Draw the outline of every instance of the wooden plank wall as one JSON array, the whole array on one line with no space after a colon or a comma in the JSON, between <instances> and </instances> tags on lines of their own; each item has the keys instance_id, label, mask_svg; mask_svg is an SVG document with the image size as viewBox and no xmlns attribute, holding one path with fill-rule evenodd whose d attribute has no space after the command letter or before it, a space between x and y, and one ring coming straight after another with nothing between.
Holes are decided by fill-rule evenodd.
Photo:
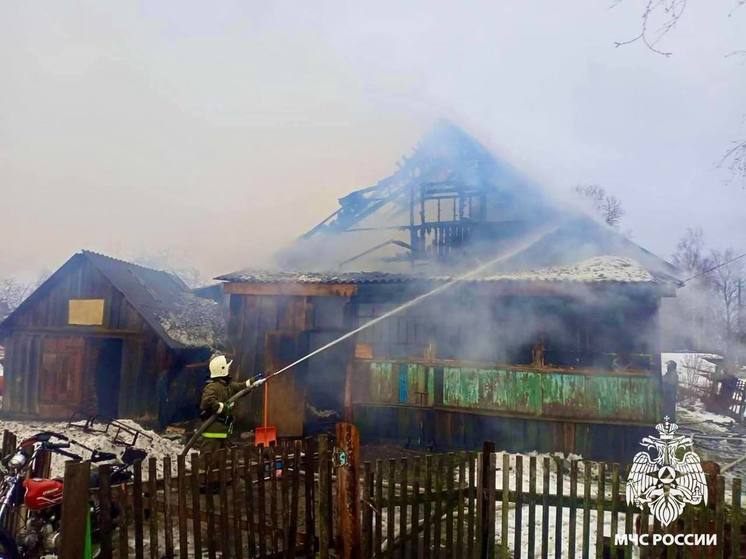
<instances>
[{"instance_id":1,"label":"wooden plank wall","mask_svg":"<svg viewBox=\"0 0 746 559\"><path fill-rule=\"evenodd\" d=\"M155 418L157 407L155 387L158 373L165 365L167 348L135 310L101 273L81 257L70 261L57 272L43 291L33 296L27 308L21 310L9 327L9 333L4 339L6 349L4 410L17 413L38 413L39 376L44 338L52 336L94 336L123 338L122 379L120 385L119 411L122 417ZM72 298L101 298L105 300L103 325L99 327L68 326L68 301ZM87 402L94 391L93 367L86 367L83 382L88 394L82 399Z\"/></svg>"}]
</instances>

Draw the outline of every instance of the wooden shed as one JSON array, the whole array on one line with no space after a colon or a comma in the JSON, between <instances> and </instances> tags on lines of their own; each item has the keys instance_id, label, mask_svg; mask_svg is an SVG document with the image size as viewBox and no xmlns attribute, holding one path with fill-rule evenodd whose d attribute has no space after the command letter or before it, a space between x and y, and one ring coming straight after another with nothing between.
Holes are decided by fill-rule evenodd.
<instances>
[{"instance_id":1,"label":"wooden shed","mask_svg":"<svg viewBox=\"0 0 746 559\"><path fill-rule=\"evenodd\" d=\"M153 419L158 415L158 375L174 369L189 375L188 362L205 361L211 348L219 346L224 327L221 305L215 301L196 296L177 276L167 272L150 269L89 251L83 251L74 255L0 324L0 336L5 347L5 391L2 409L4 414L27 415L49 418L65 418L78 411L91 415Z\"/></svg>"}]
</instances>

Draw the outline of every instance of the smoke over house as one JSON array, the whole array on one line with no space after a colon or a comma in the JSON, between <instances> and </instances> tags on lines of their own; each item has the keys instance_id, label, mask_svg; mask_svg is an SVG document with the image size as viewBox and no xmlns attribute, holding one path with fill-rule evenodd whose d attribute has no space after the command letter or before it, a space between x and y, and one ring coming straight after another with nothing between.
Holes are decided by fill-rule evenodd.
<instances>
[{"instance_id":1,"label":"smoke over house","mask_svg":"<svg viewBox=\"0 0 746 559\"><path fill-rule=\"evenodd\" d=\"M269 420L285 435L298 435L323 427L306 409L333 409L356 422L367 440L409 441L449 448L472 448L488 438L511 450L563 450L600 458L621 457L632 451L641 431L661 420L658 310L662 298L675 295L677 269L609 227L552 200L543 189L497 158L457 126L441 121L421 142L393 175L341 198L339 209L278 255L279 271L244 270L219 277L230 297L229 337L241 371L276 370L339 336L480 265L480 273L316 356L273 381ZM498 266L483 266L502 255Z\"/></svg>"}]
</instances>

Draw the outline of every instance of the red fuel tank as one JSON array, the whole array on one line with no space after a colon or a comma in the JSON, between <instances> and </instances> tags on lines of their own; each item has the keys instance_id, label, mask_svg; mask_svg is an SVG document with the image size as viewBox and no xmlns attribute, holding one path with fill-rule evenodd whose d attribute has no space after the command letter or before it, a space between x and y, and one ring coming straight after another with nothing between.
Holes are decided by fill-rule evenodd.
<instances>
[{"instance_id":1,"label":"red fuel tank","mask_svg":"<svg viewBox=\"0 0 746 559\"><path fill-rule=\"evenodd\" d=\"M24 500L25 504L29 509L38 510L46 508L62 502L63 492L63 482L58 480L50 479L27 479L23 483L26 490Z\"/></svg>"}]
</instances>

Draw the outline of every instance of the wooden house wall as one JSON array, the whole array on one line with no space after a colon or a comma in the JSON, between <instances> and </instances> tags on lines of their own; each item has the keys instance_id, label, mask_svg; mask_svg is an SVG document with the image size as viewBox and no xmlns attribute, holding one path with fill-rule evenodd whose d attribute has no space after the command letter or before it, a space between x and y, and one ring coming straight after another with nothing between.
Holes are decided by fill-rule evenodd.
<instances>
[{"instance_id":1,"label":"wooden house wall","mask_svg":"<svg viewBox=\"0 0 746 559\"><path fill-rule=\"evenodd\" d=\"M70 262L56 273L42 291L36 293L25 308L21 308L8 327L5 340L6 350L6 391L2 410L13 413L39 414L39 377L44 344L47 339L71 337L89 340L95 338L122 338L122 356L119 401L119 415L125 417L146 418L155 416L157 408L155 387L158 373L165 362L168 349L137 312L101 273L82 258ZM102 326L82 326L68 325L68 301L75 299L104 299L104 313ZM83 364L82 407L95 408L95 379L87 343Z\"/></svg>"},{"instance_id":2,"label":"wooden house wall","mask_svg":"<svg viewBox=\"0 0 746 559\"><path fill-rule=\"evenodd\" d=\"M103 325L96 327L73 327L80 331L89 328L99 333L109 332L140 334L145 330L146 324L139 314L105 276L82 257L78 260L70 262L55 274L50 285L41 293L37 293L31 305L18 313L14 318L12 325L15 332L21 329L44 330L53 333L62 329L66 335L71 327L68 324L68 303L70 299L105 299Z\"/></svg>"},{"instance_id":3,"label":"wooden house wall","mask_svg":"<svg viewBox=\"0 0 746 559\"><path fill-rule=\"evenodd\" d=\"M310 297L301 296L251 295L232 294L230 301L230 316L228 326L228 338L234 361L234 377L243 380L260 373L267 374L278 370L307 352L307 333L311 328L313 304ZM281 435L302 436L305 405L304 377L307 366L303 365L294 369L292 373L279 376L269 383L269 424L276 426ZM256 391L239 404L235 414L237 418L246 428L261 424L263 411L263 391Z\"/></svg>"}]
</instances>

